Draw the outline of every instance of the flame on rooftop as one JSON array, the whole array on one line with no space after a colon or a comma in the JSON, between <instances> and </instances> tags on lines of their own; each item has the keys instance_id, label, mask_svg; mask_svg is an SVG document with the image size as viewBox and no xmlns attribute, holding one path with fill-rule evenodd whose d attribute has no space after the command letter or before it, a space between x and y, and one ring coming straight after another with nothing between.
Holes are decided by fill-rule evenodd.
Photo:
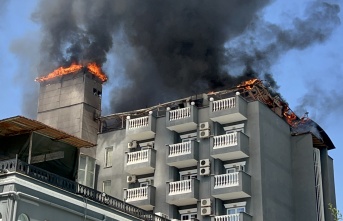
<instances>
[{"instance_id":1,"label":"flame on rooftop","mask_svg":"<svg viewBox=\"0 0 343 221\"><path fill-rule=\"evenodd\" d=\"M60 67L56 69L47 75L45 76L36 78L35 81L39 82L43 82L54 78L66 75L80 71L83 68L87 68L88 71L92 74L99 78L102 82L106 82L108 78L107 77L103 72L100 66L99 66L94 62L90 62L84 66L80 64L74 63L73 63L68 67Z\"/></svg>"}]
</instances>

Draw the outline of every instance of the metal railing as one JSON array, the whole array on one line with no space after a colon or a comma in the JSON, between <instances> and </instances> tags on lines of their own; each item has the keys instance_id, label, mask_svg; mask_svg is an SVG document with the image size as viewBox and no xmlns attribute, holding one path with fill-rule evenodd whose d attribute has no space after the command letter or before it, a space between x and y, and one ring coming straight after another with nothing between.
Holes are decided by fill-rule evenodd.
<instances>
[{"instance_id":1,"label":"metal railing","mask_svg":"<svg viewBox=\"0 0 343 221\"><path fill-rule=\"evenodd\" d=\"M224 99L216 101L213 101L212 112L214 112L227 109L234 108L236 105L236 99L235 97L231 97L231 98Z\"/></svg>"},{"instance_id":2,"label":"metal railing","mask_svg":"<svg viewBox=\"0 0 343 221\"><path fill-rule=\"evenodd\" d=\"M169 113L169 119L170 121L177 120L190 117L191 111L190 107L186 107L184 108L173 110L172 109Z\"/></svg>"},{"instance_id":3,"label":"metal railing","mask_svg":"<svg viewBox=\"0 0 343 221\"><path fill-rule=\"evenodd\" d=\"M185 180L173 182L169 183L169 195L181 194L191 192L192 190L192 183L190 178L189 180Z\"/></svg>"},{"instance_id":4,"label":"metal railing","mask_svg":"<svg viewBox=\"0 0 343 221\"><path fill-rule=\"evenodd\" d=\"M139 151L127 153L127 164L134 164L143 162L147 162L149 159L149 149L147 149L145 150Z\"/></svg>"},{"instance_id":5,"label":"metal railing","mask_svg":"<svg viewBox=\"0 0 343 221\"><path fill-rule=\"evenodd\" d=\"M238 144L237 139L237 132L232 132L234 133L224 134L226 135L214 136L213 139L213 149L221 148L225 147L234 146Z\"/></svg>"},{"instance_id":6,"label":"metal railing","mask_svg":"<svg viewBox=\"0 0 343 221\"><path fill-rule=\"evenodd\" d=\"M239 184L239 172L235 172L233 173L223 174L219 175L215 175L214 178L214 187L215 189L220 188L230 187L234 186L238 186Z\"/></svg>"},{"instance_id":7,"label":"metal railing","mask_svg":"<svg viewBox=\"0 0 343 221\"><path fill-rule=\"evenodd\" d=\"M213 220L218 221L239 221L240 219L240 213L235 214L225 215L219 216L215 216L215 219Z\"/></svg>"},{"instance_id":8,"label":"metal railing","mask_svg":"<svg viewBox=\"0 0 343 221\"><path fill-rule=\"evenodd\" d=\"M146 117L142 117L133 119L129 119L128 122L128 128L129 130L134 129L135 129L148 126L149 124L149 116L144 116Z\"/></svg>"},{"instance_id":9,"label":"metal railing","mask_svg":"<svg viewBox=\"0 0 343 221\"><path fill-rule=\"evenodd\" d=\"M138 188L128 189L126 191L126 200L127 202L132 201L136 201L141 200L148 199L148 186L144 187L140 187Z\"/></svg>"},{"instance_id":10,"label":"metal railing","mask_svg":"<svg viewBox=\"0 0 343 221\"><path fill-rule=\"evenodd\" d=\"M15 172L26 175L35 179L75 194L81 195L89 199L106 205L111 208L133 216L140 219L148 221L168 221L168 219L159 216L144 210L101 192L89 187L80 184L40 168L26 163L22 161L15 159L10 159L12 160L0 161L0 169L1 173L5 175L11 172Z\"/></svg>"},{"instance_id":11,"label":"metal railing","mask_svg":"<svg viewBox=\"0 0 343 221\"><path fill-rule=\"evenodd\" d=\"M181 155L190 154L191 152L191 141L187 141L189 142L185 142L169 145L169 155L167 156L172 157Z\"/></svg>"}]
</instances>

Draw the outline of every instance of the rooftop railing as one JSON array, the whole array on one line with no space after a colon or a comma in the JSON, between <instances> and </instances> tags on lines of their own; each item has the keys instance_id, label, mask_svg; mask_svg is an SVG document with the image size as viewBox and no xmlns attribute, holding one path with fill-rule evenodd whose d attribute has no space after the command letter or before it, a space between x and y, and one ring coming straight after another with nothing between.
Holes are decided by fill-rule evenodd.
<instances>
[{"instance_id":1,"label":"rooftop railing","mask_svg":"<svg viewBox=\"0 0 343 221\"><path fill-rule=\"evenodd\" d=\"M170 121L182 119L187 118L191 116L191 111L190 107L186 107L184 108L173 110L172 109L169 113L170 115L169 119Z\"/></svg>"},{"instance_id":2,"label":"rooftop railing","mask_svg":"<svg viewBox=\"0 0 343 221\"><path fill-rule=\"evenodd\" d=\"M94 201L104 204L113 209L133 216L140 219L148 221L167 221L168 219L161 217L132 205L113 197L91 188L65 178L35 166L26 163L17 159L10 159L12 160L0 161L0 168L1 174L5 175L9 173L14 172L26 175L30 177L72 193L80 195Z\"/></svg>"},{"instance_id":3,"label":"rooftop railing","mask_svg":"<svg viewBox=\"0 0 343 221\"><path fill-rule=\"evenodd\" d=\"M224 99L216 101L213 101L212 113L213 112L219 111L223 110L233 108L236 106L236 99L235 97L231 97L231 98Z\"/></svg>"},{"instance_id":4,"label":"rooftop railing","mask_svg":"<svg viewBox=\"0 0 343 221\"><path fill-rule=\"evenodd\" d=\"M128 128L129 130L134 129L135 129L143 127L147 127L149 124L149 116L144 116L146 117L142 117L133 119L128 119Z\"/></svg>"}]
</instances>

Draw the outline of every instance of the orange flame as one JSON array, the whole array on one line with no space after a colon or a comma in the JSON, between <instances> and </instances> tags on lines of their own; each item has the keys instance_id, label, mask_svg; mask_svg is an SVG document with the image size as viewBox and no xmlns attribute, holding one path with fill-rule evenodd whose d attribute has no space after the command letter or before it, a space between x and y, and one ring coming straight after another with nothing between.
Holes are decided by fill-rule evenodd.
<instances>
[{"instance_id":1,"label":"orange flame","mask_svg":"<svg viewBox=\"0 0 343 221\"><path fill-rule=\"evenodd\" d=\"M107 81L108 78L107 77L102 71L100 67L94 62L92 62L87 64L87 67L90 72L96 76L103 82Z\"/></svg>"},{"instance_id":2,"label":"orange flame","mask_svg":"<svg viewBox=\"0 0 343 221\"><path fill-rule=\"evenodd\" d=\"M284 110L283 115L284 115L286 120L289 125L293 126L295 121L297 118L297 117L293 111L292 112L288 106L283 107L286 109Z\"/></svg>"},{"instance_id":3,"label":"orange flame","mask_svg":"<svg viewBox=\"0 0 343 221\"><path fill-rule=\"evenodd\" d=\"M251 90L256 82L257 82L261 81L256 78L254 79L253 79L245 81L237 86L237 88L242 88L242 87L248 90Z\"/></svg>"},{"instance_id":4,"label":"orange flame","mask_svg":"<svg viewBox=\"0 0 343 221\"><path fill-rule=\"evenodd\" d=\"M55 70L47 75L47 76L40 77L35 79L35 81L40 82L46 81L60 76L68 75L68 74L80 71L83 67L83 66L79 64L74 63L67 67L60 67ZM101 69L96 63L92 62L93 63L88 63L86 66L89 71L94 75L96 76L103 82L107 81L107 76L103 73Z\"/></svg>"}]
</instances>

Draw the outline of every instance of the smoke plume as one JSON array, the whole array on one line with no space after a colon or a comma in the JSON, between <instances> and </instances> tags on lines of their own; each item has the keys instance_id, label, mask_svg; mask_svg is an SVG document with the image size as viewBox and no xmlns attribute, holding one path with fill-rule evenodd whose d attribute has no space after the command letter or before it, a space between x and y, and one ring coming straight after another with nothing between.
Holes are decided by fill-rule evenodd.
<instances>
[{"instance_id":1,"label":"smoke plume","mask_svg":"<svg viewBox=\"0 0 343 221\"><path fill-rule=\"evenodd\" d=\"M41 49L40 73L44 75L59 66L76 62L80 63L94 61L102 65L115 54L124 56L122 73L116 73L106 70L111 82L118 80L117 75L124 74L125 81L111 90L111 111L123 111L152 105L172 99L232 86L243 80L267 73L271 65L283 53L291 49L303 49L315 43L325 41L334 29L340 22L338 17L339 9L337 5L316 1L307 7L305 19L295 18L292 27L283 28L263 20L261 12L272 0L250 1L229 1L225 0L209 1L190 0L184 1L166 0L162 1L148 0L109 0L97 1L89 0L81 1L59 0L57 1L41 1L33 17L41 26L43 34ZM269 74L265 76L276 85Z\"/></svg>"}]
</instances>

